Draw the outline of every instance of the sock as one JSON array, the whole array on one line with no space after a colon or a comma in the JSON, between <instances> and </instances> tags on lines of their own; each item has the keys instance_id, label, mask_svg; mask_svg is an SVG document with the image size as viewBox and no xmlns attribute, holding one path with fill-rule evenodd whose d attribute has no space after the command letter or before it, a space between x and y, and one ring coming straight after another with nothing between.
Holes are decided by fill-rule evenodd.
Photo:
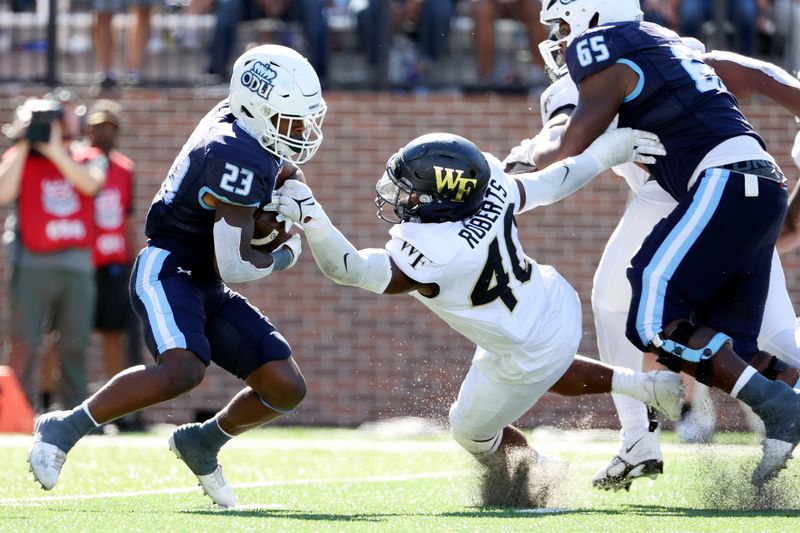
<instances>
[{"instance_id":1,"label":"sock","mask_svg":"<svg viewBox=\"0 0 800 533\"><path fill-rule=\"evenodd\" d=\"M212 450L219 451L223 445L229 441L233 436L226 433L219 425L217 418L214 417L201 424L198 429L198 435L205 447Z\"/></svg>"},{"instance_id":2,"label":"sock","mask_svg":"<svg viewBox=\"0 0 800 533\"><path fill-rule=\"evenodd\" d=\"M614 366L641 372L643 359L643 354L625 338L627 311L613 311L599 302L593 301L593 306L599 353L601 361ZM615 392L614 379L618 380L616 387L624 386L621 382L627 381L626 377L616 377L612 379L612 398L615 405L625 441L630 442L637 440L648 432L650 425L646 406L640 400Z\"/></svg>"},{"instance_id":3,"label":"sock","mask_svg":"<svg viewBox=\"0 0 800 533\"><path fill-rule=\"evenodd\" d=\"M750 372L746 370L736 383L732 392L737 392L735 397L749 406L765 423L766 437L795 443L800 439L800 428L797 423L798 397L793 388L780 381L771 381L755 371ZM745 381L745 374L749 374L750 378ZM741 381L745 382L740 386Z\"/></svg>"},{"instance_id":4,"label":"sock","mask_svg":"<svg viewBox=\"0 0 800 533\"><path fill-rule=\"evenodd\" d=\"M85 406L85 404L81 404L65 414L60 416L54 414L44 420L37 429L37 432L41 434L41 441L54 445L66 453L85 435L98 426Z\"/></svg>"}]
</instances>

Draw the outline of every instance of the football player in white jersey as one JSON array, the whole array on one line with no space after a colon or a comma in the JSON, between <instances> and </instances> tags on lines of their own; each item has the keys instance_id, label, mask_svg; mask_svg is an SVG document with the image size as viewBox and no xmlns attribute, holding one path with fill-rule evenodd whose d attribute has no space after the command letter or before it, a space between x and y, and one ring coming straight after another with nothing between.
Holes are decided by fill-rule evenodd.
<instances>
[{"instance_id":1,"label":"football player in white jersey","mask_svg":"<svg viewBox=\"0 0 800 533\"><path fill-rule=\"evenodd\" d=\"M386 248L356 249L332 223L306 184L290 181L276 191L271 208L303 226L308 244L321 271L335 282L385 294L408 293L477 345L471 366L449 414L453 437L460 445L485 463L504 465L488 458L503 458L510 449L529 447L523 434L512 425L548 390L567 395L613 392L639 398L672 418L677 417L683 389L675 373L661 371L647 374L616 368L575 355L581 338L581 310L577 293L551 266L539 265L525 255L519 242L514 215L555 202L579 187L605 168L633 159L653 161L664 152L658 140L649 134L623 128L606 134L580 155L555 164L540 172L512 176L505 173L499 160L480 151L471 141L452 134L434 133L415 138L387 161L386 171L376 185L379 218L394 222Z\"/></svg>"},{"instance_id":2,"label":"football player in white jersey","mask_svg":"<svg viewBox=\"0 0 800 533\"><path fill-rule=\"evenodd\" d=\"M668 215L678 203L642 169L632 162L614 167L614 172L623 177L634 195L606 246L594 277L592 302L600 360L641 371L643 354L625 338L625 326L632 289L624 274L632 257L655 224ZM629 489L633 480L640 477L654 477L663 472L663 458L654 425L649 419L646 406L634 399L614 394L614 400L622 428L622 441L618 454L593 478L593 485L603 489ZM771 378L779 377L791 385L797 384L798 374L795 368L786 368L785 362L800 367L800 346L796 337L797 325L793 306L788 294L780 261L776 252L773 258L769 292L759 342L762 349L778 356L784 362L767 358L752 363ZM763 94L794 114L800 114L800 82L777 66L728 52L712 52L703 55L703 60L714 67L730 91L740 98ZM504 162L510 171L519 166L526 170L532 168L532 156L537 140L558 135L566 119L578 102L578 90L564 68L552 59L551 47L543 45L542 50L552 72L556 73L557 81L541 94L540 107L544 128L539 137L524 141L512 150ZM694 50L702 49L702 44L694 39L685 39ZM698 383L696 387L702 392L706 387ZM784 242L792 238L787 234Z\"/></svg>"}]
</instances>

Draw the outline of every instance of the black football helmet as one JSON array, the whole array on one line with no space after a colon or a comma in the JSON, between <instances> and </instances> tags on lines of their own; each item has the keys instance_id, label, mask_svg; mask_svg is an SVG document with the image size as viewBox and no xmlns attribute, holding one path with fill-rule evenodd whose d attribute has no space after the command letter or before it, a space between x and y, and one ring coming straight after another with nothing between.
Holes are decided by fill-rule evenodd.
<instances>
[{"instance_id":1,"label":"black football helmet","mask_svg":"<svg viewBox=\"0 0 800 533\"><path fill-rule=\"evenodd\" d=\"M376 185L378 217L393 224L407 221L434 223L459 220L476 213L482 203L491 173L487 160L477 146L465 138L450 133L430 133L414 139L388 160L385 172ZM392 206L395 219L384 213L383 209L387 204Z\"/></svg>"}]
</instances>

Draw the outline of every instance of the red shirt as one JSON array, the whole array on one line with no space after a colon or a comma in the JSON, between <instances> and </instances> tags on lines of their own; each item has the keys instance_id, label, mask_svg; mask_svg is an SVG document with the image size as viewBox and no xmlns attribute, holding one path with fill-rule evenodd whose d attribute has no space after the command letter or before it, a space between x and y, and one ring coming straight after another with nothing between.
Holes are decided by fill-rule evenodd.
<instances>
[{"instance_id":1,"label":"red shirt","mask_svg":"<svg viewBox=\"0 0 800 533\"><path fill-rule=\"evenodd\" d=\"M112 151L109 157L109 164L105 183L103 188L94 199L94 238L93 261L96 268L110 264L126 264L129 260L129 247L127 231L127 220L132 208L133 162L128 157L117 151ZM88 147L76 156L82 161L88 161L102 154L100 150L94 147Z\"/></svg>"},{"instance_id":2,"label":"red shirt","mask_svg":"<svg viewBox=\"0 0 800 533\"><path fill-rule=\"evenodd\" d=\"M89 249L92 245L94 209L92 197L80 193L62 174L55 164L45 157L38 155L28 155L23 167L18 204L19 228L23 245L31 252L40 253L49 253L71 248ZM6 154L12 153L13 147Z\"/></svg>"}]
</instances>

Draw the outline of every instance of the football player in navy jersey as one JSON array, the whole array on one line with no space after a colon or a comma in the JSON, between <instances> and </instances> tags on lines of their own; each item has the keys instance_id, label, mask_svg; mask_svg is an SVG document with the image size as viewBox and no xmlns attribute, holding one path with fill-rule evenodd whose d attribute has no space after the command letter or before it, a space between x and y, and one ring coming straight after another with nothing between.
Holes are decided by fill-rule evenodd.
<instances>
[{"instance_id":1,"label":"football player in navy jersey","mask_svg":"<svg viewBox=\"0 0 800 533\"><path fill-rule=\"evenodd\" d=\"M275 208L292 221L302 224L309 247L321 271L336 283L384 294L409 293L476 345L473 360L448 417L454 439L489 469L487 480L503 479L510 466L518 473L536 467L534 478L557 476L551 469L541 469L537 454L528 446L524 435L512 425L547 391L570 395L614 392L638 398L673 418L678 416L683 384L677 374L661 371L645 373L609 366L575 355L582 334L580 302L573 288L550 265L539 265L525 254L518 239L515 215L557 201L607 167L634 158L651 160L663 153L663 147L648 133L621 128L603 135L582 154L535 173L509 175L503 171L500 161L457 134L431 133L412 140L388 160L385 172L375 187L379 218L393 223L386 248L356 249L332 223L306 184L291 180L275 192ZM541 492L529 490L525 475L513 475L514 482L487 504L531 506L541 502Z\"/></svg>"},{"instance_id":2,"label":"football player in navy jersey","mask_svg":"<svg viewBox=\"0 0 800 533\"><path fill-rule=\"evenodd\" d=\"M251 248L255 212L270 201L274 187L289 178L304 179L297 165L311 159L322 141L321 124L326 111L318 77L308 61L296 52L283 46L265 45L250 49L235 62L228 98L216 105L200 122L180 152L149 209L146 221L147 247L140 252L131 276L132 304L144 323L146 344L155 358L155 364L130 368L111 379L100 391L71 411L50 412L37 420L29 462L35 478L47 491L54 486L69 451L81 437L98 425L182 394L200 384L211 361L245 381L246 387L206 423L179 426L169 438L170 449L187 464L215 503L226 508L235 505L236 498L217 461L218 451L230 438L294 410L306 394L305 380L292 357L290 346L266 317L225 283L253 281L295 265L301 250L299 236L294 236L270 254Z\"/></svg>"},{"instance_id":3,"label":"football player in navy jersey","mask_svg":"<svg viewBox=\"0 0 800 533\"><path fill-rule=\"evenodd\" d=\"M600 361L637 370L642 370L642 352L627 340L624 331L632 292L624 271L644 239L657 223L676 207L677 201L649 177L649 173L632 163L627 163L613 168L615 173L623 177L634 194L605 248L594 276L592 302ZM646 406L633 398L613 395L622 430L620 448L609 464L603 467L593 479L595 487L606 489L629 488L633 480L642 477L655 477L663 471L663 458L656 431L658 424L649 416ZM777 358L761 353L749 363L770 379L780 379L793 386L800 375L800 347L796 338L797 325L795 312L787 290L780 259L774 253L764 316L758 339L759 346L774 354ZM793 114L800 114L800 81L775 65L729 52L716 51L702 54L703 61L712 66L731 92L739 98L757 95L766 96ZM558 135L578 101L578 90L560 59L560 50L554 50L549 43L541 43L545 60L557 79L540 97L540 108L544 130L534 138L525 140L511 151L504 162L514 171L531 168L530 158L537 144L552 134ZM692 409L676 428L679 434L698 435L708 426L707 417L701 417L702 409ZM705 47L698 40L682 38L691 47L704 53ZM788 215L782 233L789 247L791 221ZM694 387L695 399L708 395L707 387L700 385ZM763 433L762 422L748 408L745 413ZM790 201L789 212L797 211L797 206ZM780 237L775 249L781 251ZM711 423L713 429L713 412L709 412Z\"/></svg>"},{"instance_id":4,"label":"football player in navy jersey","mask_svg":"<svg viewBox=\"0 0 800 533\"><path fill-rule=\"evenodd\" d=\"M625 336L640 350L652 352L670 369L689 373L702 383L718 388L749 405L765 421L766 435L762 459L751 477L757 487L778 475L800 439L800 398L786 382L769 380L747 364L755 357L771 359L759 350L757 339L763 315L773 250L786 211L787 199L785 179L762 141L738 109L736 100L713 70L672 31L643 21L637 0L550 0L542 7L542 22L558 24L569 72L579 88L578 102L561 137L539 145L533 156L538 167L581 152L617 118L620 126L651 130L659 135L669 154L646 168L655 181L678 202L676 208L654 228L633 258L627 273L633 291Z\"/></svg>"}]
</instances>

